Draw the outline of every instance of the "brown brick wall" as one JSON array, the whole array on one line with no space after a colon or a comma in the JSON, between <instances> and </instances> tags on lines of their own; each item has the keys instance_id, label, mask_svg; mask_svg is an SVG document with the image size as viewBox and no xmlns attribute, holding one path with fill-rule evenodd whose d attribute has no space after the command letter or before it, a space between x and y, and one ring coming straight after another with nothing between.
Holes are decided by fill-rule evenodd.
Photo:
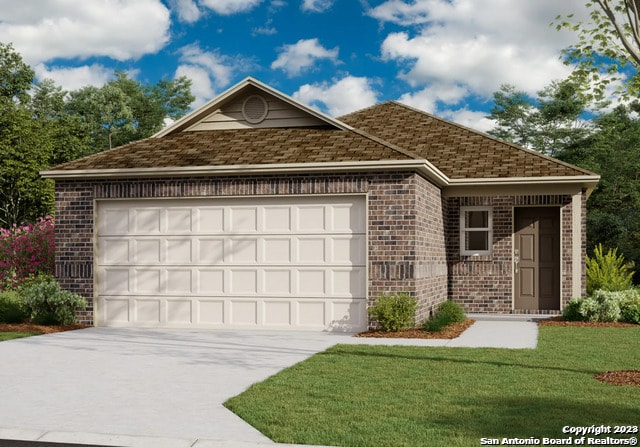
<instances>
[{"instance_id":1,"label":"brown brick wall","mask_svg":"<svg viewBox=\"0 0 640 447\"><path fill-rule=\"evenodd\" d=\"M87 298L91 305L80 317L83 322L91 324L93 320L93 287L94 201L100 199L279 195L368 193L369 231L369 302L383 292L406 291L417 297L422 306L417 318L423 319L435 304L446 299L446 273L443 205L439 189L417 175L410 173L387 174L314 176L301 175L285 177L248 177L130 180L58 181L56 185L56 214L57 218L56 239L58 246L56 257L56 274L65 289L73 290Z\"/></svg>"},{"instance_id":2,"label":"brown brick wall","mask_svg":"<svg viewBox=\"0 0 640 447\"><path fill-rule=\"evenodd\" d=\"M571 195L524 195L517 196L473 197L448 197L448 235L447 239L449 274L449 298L461 303L468 312L481 312L508 313L512 312L512 293L513 285L512 274L513 226L512 219L514 207L529 206L561 207L560 223L562 260L561 285L561 302L563 306L571 297L571 264L572 231L571 220L572 214ZM461 206L491 206L493 211L493 231L492 252L491 256L460 256L459 222ZM586 234L583 221L583 235ZM587 245L583 237L583 246Z\"/></svg>"}]
</instances>

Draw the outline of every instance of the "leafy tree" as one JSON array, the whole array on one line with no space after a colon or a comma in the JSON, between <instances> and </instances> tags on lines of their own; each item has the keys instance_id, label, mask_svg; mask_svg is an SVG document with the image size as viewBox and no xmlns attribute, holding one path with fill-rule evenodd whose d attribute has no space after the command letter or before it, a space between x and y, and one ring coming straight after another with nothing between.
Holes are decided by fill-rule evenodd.
<instances>
[{"instance_id":1,"label":"leafy tree","mask_svg":"<svg viewBox=\"0 0 640 447\"><path fill-rule=\"evenodd\" d=\"M89 86L70 93L70 97L66 107L69 114L81 117L89 130L91 137L92 153L124 144L132 141L148 137L161 130L167 117L176 119L185 114L194 98L190 93L191 81L184 77L169 81L164 79L153 85L144 85L140 82L129 78L125 72L117 71L114 79L100 88Z\"/></svg>"},{"instance_id":2,"label":"leafy tree","mask_svg":"<svg viewBox=\"0 0 640 447\"><path fill-rule=\"evenodd\" d=\"M103 87L87 86L70 93L70 98L67 104L67 112L82 119L89 133L94 151L113 148L113 141L115 133L133 130L133 114L129 105L129 98L119 87L106 83Z\"/></svg>"},{"instance_id":3,"label":"leafy tree","mask_svg":"<svg viewBox=\"0 0 640 447\"><path fill-rule=\"evenodd\" d=\"M32 220L49 212L53 203L53 189L52 182L40 178L38 172L48 166L52 151L51 142L43 134L41 127L27 107L30 100L28 92L33 81L34 72L11 47L0 43L0 157L3 161L0 165L0 225L7 226L25 221Z\"/></svg>"},{"instance_id":4,"label":"leafy tree","mask_svg":"<svg viewBox=\"0 0 640 447\"><path fill-rule=\"evenodd\" d=\"M499 91L494 93L494 105L490 112L490 118L496 121L496 127L488 133L495 136L528 148L533 149L548 155L556 156L568 147L588 135L590 131L588 123L581 118L588 105L587 99L583 92L582 86L571 80L554 81L548 86L540 91L535 99L511 85L503 85Z\"/></svg>"},{"instance_id":5,"label":"leafy tree","mask_svg":"<svg viewBox=\"0 0 640 447\"><path fill-rule=\"evenodd\" d=\"M23 60L20 54L15 51L11 44L4 44L0 43L0 100L4 103L10 102L25 103L30 100L28 93L34 78L35 73Z\"/></svg>"},{"instance_id":6,"label":"leafy tree","mask_svg":"<svg viewBox=\"0 0 640 447\"><path fill-rule=\"evenodd\" d=\"M594 120L594 131L592 135L564 151L559 158L601 174L601 179L596 189L592 194L588 203L587 226L588 253L593 253L594 249L599 243L608 248L618 248L624 257L636 265L640 265L640 121L632 107L619 106L611 112L601 115ZM636 270L635 282L640 282L640 276Z\"/></svg>"},{"instance_id":7,"label":"leafy tree","mask_svg":"<svg viewBox=\"0 0 640 447\"><path fill-rule=\"evenodd\" d=\"M566 64L577 64L577 69L574 73L574 78L588 79L594 87L595 96L602 99L608 86L615 81L622 81L625 86L617 89L625 98L636 97L640 91L640 76L637 71L640 66L640 0L588 0L585 5L589 12L590 21L586 22L573 21L573 14L565 17L558 16L553 24L557 30L568 29L578 34L578 42L564 50ZM630 66L633 73L622 74Z\"/></svg>"}]
</instances>

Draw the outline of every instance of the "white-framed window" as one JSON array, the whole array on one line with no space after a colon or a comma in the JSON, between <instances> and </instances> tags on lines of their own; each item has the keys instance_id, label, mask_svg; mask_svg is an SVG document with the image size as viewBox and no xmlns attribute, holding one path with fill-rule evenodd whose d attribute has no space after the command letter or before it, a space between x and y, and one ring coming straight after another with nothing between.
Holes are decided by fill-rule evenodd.
<instances>
[{"instance_id":1,"label":"white-framed window","mask_svg":"<svg viewBox=\"0 0 640 447\"><path fill-rule=\"evenodd\" d=\"M460 218L460 247L461 255L468 256L484 256L491 255L493 230L492 219L492 208L484 206L471 206L467 207L461 207Z\"/></svg>"}]
</instances>

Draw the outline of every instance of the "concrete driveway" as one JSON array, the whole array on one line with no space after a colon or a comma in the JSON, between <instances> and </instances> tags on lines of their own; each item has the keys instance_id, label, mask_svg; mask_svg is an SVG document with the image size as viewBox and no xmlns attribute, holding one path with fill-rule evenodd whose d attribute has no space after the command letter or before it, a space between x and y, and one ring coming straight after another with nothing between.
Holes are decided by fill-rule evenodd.
<instances>
[{"instance_id":1,"label":"concrete driveway","mask_svg":"<svg viewBox=\"0 0 640 447\"><path fill-rule=\"evenodd\" d=\"M14 340L0 343L0 439L21 439L102 444L107 445L173 447L188 446L272 444L270 440L222 406L225 400L245 390L248 386L335 344L351 341L350 335L307 332L219 331L90 328L81 330Z\"/></svg>"},{"instance_id":2,"label":"concrete driveway","mask_svg":"<svg viewBox=\"0 0 640 447\"><path fill-rule=\"evenodd\" d=\"M518 318L491 318L483 322L476 316L476 323L459 337L452 340L354 338L349 334L301 332L206 330L172 330L93 328L15 340L0 343L0 447L35 447L41 444L7 443L5 439L127 447L244 447L275 444L222 406L222 402L271 375L337 343L459 347L486 347L520 349L536 348L538 331L535 323Z\"/></svg>"}]
</instances>

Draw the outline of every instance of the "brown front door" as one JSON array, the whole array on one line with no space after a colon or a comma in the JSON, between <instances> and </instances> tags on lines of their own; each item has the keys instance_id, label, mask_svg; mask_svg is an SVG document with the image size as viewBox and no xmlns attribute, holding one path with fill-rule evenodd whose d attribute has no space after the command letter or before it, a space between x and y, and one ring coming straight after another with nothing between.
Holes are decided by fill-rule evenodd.
<instances>
[{"instance_id":1,"label":"brown front door","mask_svg":"<svg viewBox=\"0 0 640 447\"><path fill-rule=\"evenodd\" d=\"M516 208L514 224L514 248L515 300L514 307L518 310L560 310L560 233L559 229L560 213L559 208L553 207Z\"/></svg>"}]
</instances>

